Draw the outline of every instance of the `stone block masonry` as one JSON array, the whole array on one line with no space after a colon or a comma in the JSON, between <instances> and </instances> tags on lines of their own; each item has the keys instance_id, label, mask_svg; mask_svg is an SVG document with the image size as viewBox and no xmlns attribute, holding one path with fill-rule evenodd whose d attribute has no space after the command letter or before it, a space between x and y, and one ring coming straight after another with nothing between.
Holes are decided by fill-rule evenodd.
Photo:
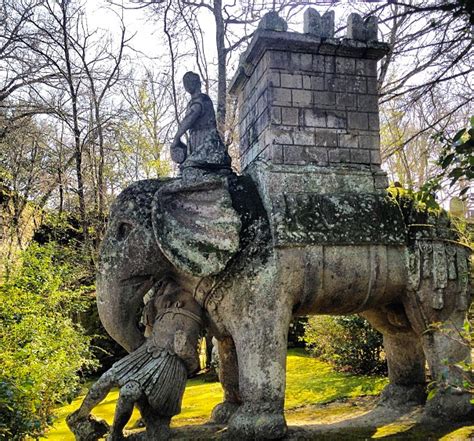
<instances>
[{"instance_id":1,"label":"stone block masonry","mask_svg":"<svg viewBox=\"0 0 474 441\"><path fill-rule=\"evenodd\" d=\"M267 28L258 30L242 60L238 71L231 84L231 92L239 96L239 125L241 169L245 169L260 158L272 164L366 169L375 172L380 170L380 155L377 77L377 61L388 52L388 45L376 41L376 22L373 17L364 22L357 14L350 14L348 26L348 38L333 39L334 14L321 16L310 8L305 14L305 33L279 32Z\"/></svg>"}]
</instances>

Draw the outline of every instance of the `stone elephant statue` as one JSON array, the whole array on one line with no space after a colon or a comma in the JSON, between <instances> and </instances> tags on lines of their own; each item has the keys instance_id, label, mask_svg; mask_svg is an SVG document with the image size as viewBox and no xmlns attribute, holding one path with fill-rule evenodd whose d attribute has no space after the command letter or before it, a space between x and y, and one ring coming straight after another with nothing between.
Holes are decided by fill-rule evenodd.
<instances>
[{"instance_id":1,"label":"stone elephant statue","mask_svg":"<svg viewBox=\"0 0 474 441\"><path fill-rule=\"evenodd\" d=\"M294 315L360 313L382 332L388 361L390 382L381 400L391 405L425 400L425 360L440 388L426 406L426 414L462 418L472 411L469 393L462 388L464 371L457 364L469 361L469 346L460 333L470 298L468 283L468 249L456 242L447 220L433 220L427 213L403 212L397 202L383 195L315 195L283 200L273 213L267 213L251 178L231 175L209 177L196 183L178 179L140 181L125 189L112 205L107 232L102 244L97 284L99 315L108 333L128 351L133 351L144 342L139 322L145 294L164 278L171 278L193 295L205 311L207 325L217 339L220 362L220 379L224 389L224 401L213 410L213 421L228 424L229 433L240 439L270 439L282 437L287 431L284 417L285 367L288 329Z\"/></svg>"}]
</instances>

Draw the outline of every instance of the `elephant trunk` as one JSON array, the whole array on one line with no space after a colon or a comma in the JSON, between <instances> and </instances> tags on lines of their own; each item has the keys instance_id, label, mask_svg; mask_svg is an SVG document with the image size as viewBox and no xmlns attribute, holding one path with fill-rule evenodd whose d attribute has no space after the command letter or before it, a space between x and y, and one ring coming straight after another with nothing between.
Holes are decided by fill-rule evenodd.
<instances>
[{"instance_id":1,"label":"elephant trunk","mask_svg":"<svg viewBox=\"0 0 474 441\"><path fill-rule=\"evenodd\" d=\"M104 327L111 337L129 352L131 352L139 347L144 341L143 331L139 329L139 324L142 308L143 310L143 298L146 293L153 285L153 280L151 276L144 276L139 280L127 279L129 280L122 280L100 271L97 277L97 303L99 316Z\"/></svg>"}]
</instances>

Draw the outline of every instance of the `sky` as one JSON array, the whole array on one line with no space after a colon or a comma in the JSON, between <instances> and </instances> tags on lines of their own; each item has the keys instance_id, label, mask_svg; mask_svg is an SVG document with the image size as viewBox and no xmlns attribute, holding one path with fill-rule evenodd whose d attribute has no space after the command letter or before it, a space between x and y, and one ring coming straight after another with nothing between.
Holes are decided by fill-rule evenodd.
<instances>
[{"instance_id":1,"label":"sky","mask_svg":"<svg viewBox=\"0 0 474 441\"><path fill-rule=\"evenodd\" d=\"M149 63L148 59L152 59L156 68L164 67L169 65L167 40L163 32L162 23L154 19L151 8L133 9L127 9L122 12L119 6L111 6L109 1L104 0L86 0L86 4L89 22L92 27L98 27L112 32L112 35L118 35L119 31L120 21L118 15L123 13L123 19L129 36L133 35L130 45L134 50L129 53L137 66ZM200 18L205 30L204 38L206 42L206 49L211 57L216 56L213 52L215 44L215 27L213 19L210 14L203 11ZM195 70L195 66L191 58L180 70Z\"/></svg>"}]
</instances>

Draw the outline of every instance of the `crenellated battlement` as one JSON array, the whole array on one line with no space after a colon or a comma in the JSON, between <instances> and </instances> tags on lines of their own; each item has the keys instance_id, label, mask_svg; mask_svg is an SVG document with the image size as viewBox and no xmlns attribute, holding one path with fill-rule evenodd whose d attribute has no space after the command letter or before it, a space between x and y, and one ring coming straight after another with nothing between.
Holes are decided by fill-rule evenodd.
<instances>
[{"instance_id":1,"label":"crenellated battlement","mask_svg":"<svg viewBox=\"0 0 474 441\"><path fill-rule=\"evenodd\" d=\"M262 20L246 52L242 55L239 68L230 85L230 92L238 97L239 115L240 156L242 170L253 174L261 185L278 191L289 192L373 191L384 188L387 184L386 175L381 169L377 72L377 62L390 51L388 44L377 41L377 22L374 16L364 20L357 14L349 15L346 38L334 38L334 12L328 12L321 16L316 10L309 8L304 15L304 33L288 32L286 22L274 12L268 13ZM279 189L279 183L284 181L286 186Z\"/></svg>"}]
</instances>

